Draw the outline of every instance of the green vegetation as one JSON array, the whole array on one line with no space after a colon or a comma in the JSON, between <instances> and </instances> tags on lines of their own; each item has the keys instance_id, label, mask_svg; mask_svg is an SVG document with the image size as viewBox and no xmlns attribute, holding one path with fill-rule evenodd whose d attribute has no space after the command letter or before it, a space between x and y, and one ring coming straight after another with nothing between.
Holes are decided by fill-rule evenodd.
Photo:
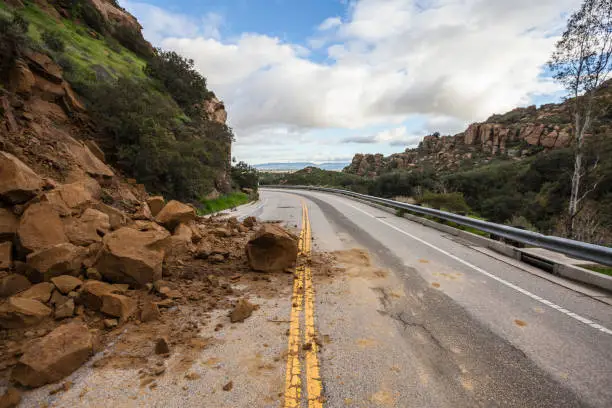
<instances>
[{"instance_id":1,"label":"green vegetation","mask_svg":"<svg viewBox=\"0 0 612 408\"><path fill-rule=\"evenodd\" d=\"M348 189L361 193L367 193L369 181L356 175L341 172L324 170L313 167L308 167L293 173L261 173L260 178L260 184L265 185L287 184L292 185L311 185L332 187Z\"/></svg>"},{"instance_id":2,"label":"green vegetation","mask_svg":"<svg viewBox=\"0 0 612 408\"><path fill-rule=\"evenodd\" d=\"M468 213L470 209L464 199L463 194L459 192L447 193L434 193L426 190L418 199L418 203L437 209L462 214Z\"/></svg>"},{"instance_id":3,"label":"green vegetation","mask_svg":"<svg viewBox=\"0 0 612 408\"><path fill-rule=\"evenodd\" d=\"M29 46L29 40L27 36L29 23L19 14L4 13L2 9L3 13L0 13L0 57L0 75L5 76L9 68L13 66L15 60L23 54Z\"/></svg>"},{"instance_id":4,"label":"green vegetation","mask_svg":"<svg viewBox=\"0 0 612 408\"><path fill-rule=\"evenodd\" d=\"M238 189L249 189L254 191L255 193L258 189L259 183L259 174L257 170L253 167L242 161L232 167L231 172L231 177L233 182Z\"/></svg>"},{"instance_id":5,"label":"green vegetation","mask_svg":"<svg viewBox=\"0 0 612 408\"><path fill-rule=\"evenodd\" d=\"M32 42L48 52L64 69L66 77L77 91L81 92L88 83L121 78L146 79L143 69L146 65L146 60L120 45L113 37L102 35L72 20L64 19L58 21L33 4L28 4L19 12L29 23L28 35ZM59 52L46 45L43 36L50 37L65 44L64 52Z\"/></svg>"},{"instance_id":6,"label":"green vegetation","mask_svg":"<svg viewBox=\"0 0 612 408\"><path fill-rule=\"evenodd\" d=\"M96 125L96 139L105 152L109 161L129 176L138 179L151 192L187 201L194 201L216 189L226 192L228 186L216 184L221 172L229 171L228 148L233 138L232 131L225 125L212 121L202 113L201 104L215 95L206 88L206 79L194 69L193 61L188 60L173 52L153 51L134 27L107 21L88 0L69 0L51 4L72 17L57 19L28 1L17 15L3 4L0 10L0 50L2 75L29 49L47 54L64 69L64 76L81 97Z\"/></svg>"},{"instance_id":7,"label":"green vegetation","mask_svg":"<svg viewBox=\"0 0 612 408\"><path fill-rule=\"evenodd\" d=\"M585 265L587 266L582 266L586 269L603 274L607 275L612 276L612 267L601 266L597 265Z\"/></svg>"},{"instance_id":8,"label":"green vegetation","mask_svg":"<svg viewBox=\"0 0 612 408\"><path fill-rule=\"evenodd\" d=\"M200 215L204 215L213 213L236 207L247 203L252 200L250 198L247 194L240 192L235 192L230 194L222 196L218 198L209 200L202 199L200 202L201 206L198 212Z\"/></svg>"}]
</instances>

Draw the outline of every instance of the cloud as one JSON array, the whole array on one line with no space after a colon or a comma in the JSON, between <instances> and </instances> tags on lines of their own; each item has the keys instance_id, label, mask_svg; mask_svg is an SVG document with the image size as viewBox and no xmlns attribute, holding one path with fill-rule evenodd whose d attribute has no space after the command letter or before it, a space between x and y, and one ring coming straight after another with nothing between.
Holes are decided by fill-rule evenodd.
<instances>
[{"instance_id":1,"label":"cloud","mask_svg":"<svg viewBox=\"0 0 612 408\"><path fill-rule=\"evenodd\" d=\"M342 139L341 143L373 144L385 143L391 146L409 146L413 147L417 145L423 137L423 135L419 135L409 134L408 130L406 126L402 126L381 131L376 134L369 136L353 136Z\"/></svg>"},{"instance_id":2,"label":"cloud","mask_svg":"<svg viewBox=\"0 0 612 408\"><path fill-rule=\"evenodd\" d=\"M326 31L341 25L342 21L340 17L330 17L325 20L319 25L317 29L320 31Z\"/></svg>"},{"instance_id":3,"label":"cloud","mask_svg":"<svg viewBox=\"0 0 612 408\"><path fill-rule=\"evenodd\" d=\"M554 46L559 29L563 27L565 13L579 6L581 0L516 0L512 3L505 0L358 0L348 3L346 18L331 17L321 22L309 44L313 48L324 46L327 60L323 62L310 58L308 48L260 33L246 33L225 39L218 28L207 33L198 19L168 13L161 15L158 8L130 2L128 8L140 18L145 15L146 34L156 36L158 44L195 60L197 68L207 77L209 85L225 102L239 145L263 140L260 135L275 129L299 129L304 135L309 130L337 128L358 130L368 126L387 127L390 133L399 128L411 117L418 115L427 118L427 130L449 133L461 131L468 123L530 103L532 96L553 93L560 87L540 74ZM405 139L375 140L379 143L394 144L415 143L406 130ZM367 137L353 138L352 143L366 143ZM222 23L213 20L212 27L220 27Z\"/></svg>"}]
</instances>

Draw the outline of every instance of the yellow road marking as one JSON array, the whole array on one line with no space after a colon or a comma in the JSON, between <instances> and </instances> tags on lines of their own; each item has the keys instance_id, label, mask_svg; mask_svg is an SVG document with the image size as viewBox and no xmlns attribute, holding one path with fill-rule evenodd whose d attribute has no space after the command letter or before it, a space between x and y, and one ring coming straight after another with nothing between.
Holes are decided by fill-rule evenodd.
<instances>
[{"instance_id":1,"label":"yellow road marking","mask_svg":"<svg viewBox=\"0 0 612 408\"><path fill-rule=\"evenodd\" d=\"M305 360L306 364L308 405L309 408L323 408L322 389L322 383L320 375L320 369L318 357L318 348L315 325L314 312L314 289L312 279L312 272L309 263L311 255L311 247L312 237L308 210L305 204L303 204L306 221L303 228L305 231L304 238L304 254L307 260L304 273L305 279L305 285L304 289L305 297L305 344L311 344L306 353Z\"/></svg>"},{"instance_id":2,"label":"yellow road marking","mask_svg":"<svg viewBox=\"0 0 612 408\"><path fill-rule=\"evenodd\" d=\"M296 271L293 288L288 347L288 357L286 371L285 396L284 408L296 408L301 406L302 391L300 359L299 355L301 335L300 321L302 309L304 304L305 324L304 343L311 345L306 351L305 359L306 373L306 386L308 402L308 408L323 408L322 389L314 315L314 289L312 281L312 272L309 264L311 253L311 242L312 238L308 210L304 202L302 208L302 225L298 245L299 252L298 256L300 261Z\"/></svg>"},{"instance_id":3,"label":"yellow road marking","mask_svg":"<svg viewBox=\"0 0 612 408\"><path fill-rule=\"evenodd\" d=\"M292 305L290 317L290 325L288 343L288 350L286 370L285 397L284 408L295 408L301 406L301 373L299 357L300 339L300 317L302 309L303 299L303 284L304 270L303 266L296 267L296 274L294 278L294 282L292 298ZM304 251L304 241L305 229L303 226L299 238L298 247L299 251L298 258ZM302 217L302 225L305 226L305 213L303 208Z\"/></svg>"}]
</instances>

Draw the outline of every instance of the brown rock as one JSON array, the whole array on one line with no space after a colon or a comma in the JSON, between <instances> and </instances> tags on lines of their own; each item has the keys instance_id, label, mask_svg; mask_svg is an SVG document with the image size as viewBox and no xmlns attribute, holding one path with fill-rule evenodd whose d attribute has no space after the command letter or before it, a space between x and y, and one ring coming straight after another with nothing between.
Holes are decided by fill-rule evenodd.
<instances>
[{"instance_id":1,"label":"brown rock","mask_svg":"<svg viewBox=\"0 0 612 408\"><path fill-rule=\"evenodd\" d=\"M225 261L225 257L223 255L219 254L214 254L208 257L208 258L211 262L216 263L220 263Z\"/></svg>"},{"instance_id":2,"label":"brown rock","mask_svg":"<svg viewBox=\"0 0 612 408\"><path fill-rule=\"evenodd\" d=\"M251 316L253 311L256 309L256 305L251 304L251 303L244 299L241 299L230 313L230 320L232 323L239 322L243 322L247 318Z\"/></svg>"},{"instance_id":3,"label":"brown rock","mask_svg":"<svg viewBox=\"0 0 612 408\"><path fill-rule=\"evenodd\" d=\"M87 308L98 312L103 306L103 299L106 294L109 294L116 290L112 285L104 282L92 280L93 281L87 281L83 284L81 292L78 300Z\"/></svg>"},{"instance_id":4,"label":"brown rock","mask_svg":"<svg viewBox=\"0 0 612 408\"><path fill-rule=\"evenodd\" d=\"M59 291L55 290L52 294L49 303L56 306L60 305L64 303L70 299L66 296L63 296Z\"/></svg>"},{"instance_id":5,"label":"brown rock","mask_svg":"<svg viewBox=\"0 0 612 408\"><path fill-rule=\"evenodd\" d=\"M175 200L172 200L166 204L160 212L156 215L156 220L159 224L164 225L167 229L172 230L180 223L187 223L196 219L196 214L194 208Z\"/></svg>"},{"instance_id":6,"label":"brown rock","mask_svg":"<svg viewBox=\"0 0 612 408\"><path fill-rule=\"evenodd\" d=\"M220 227L218 228L216 228L211 232L215 235L219 237L230 237L232 236L232 232L229 229Z\"/></svg>"},{"instance_id":7,"label":"brown rock","mask_svg":"<svg viewBox=\"0 0 612 408\"><path fill-rule=\"evenodd\" d=\"M51 314L52 310L40 302L35 300L17 297L10 297L8 301L0 305L0 327L7 329L16 328L22 328L36 324L40 322Z\"/></svg>"},{"instance_id":8,"label":"brown rock","mask_svg":"<svg viewBox=\"0 0 612 408\"><path fill-rule=\"evenodd\" d=\"M31 169L25 164L10 153L0 151L0 197L11 203L16 204L24 203L34 197L43 186L43 180Z\"/></svg>"},{"instance_id":9,"label":"brown rock","mask_svg":"<svg viewBox=\"0 0 612 408\"><path fill-rule=\"evenodd\" d=\"M102 276L96 268L91 267L87 269L86 274L87 278L93 280L101 280L102 278Z\"/></svg>"},{"instance_id":10,"label":"brown rock","mask_svg":"<svg viewBox=\"0 0 612 408\"><path fill-rule=\"evenodd\" d=\"M15 215L9 210L4 208L0 208L0 241L8 240L9 241L13 239L17 231L19 225L19 221Z\"/></svg>"},{"instance_id":11,"label":"brown rock","mask_svg":"<svg viewBox=\"0 0 612 408\"><path fill-rule=\"evenodd\" d=\"M12 246L13 246L11 242L0 242L0 271L8 269L12 266Z\"/></svg>"},{"instance_id":12,"label":"brown rock","mask_svg":"<svg viewBox=\"0 0 612 408\"><path fill-rule=\"evenodd\" d=\"M148 204L146 203L141 203L137 211L133 214L132 218L136 220L150 220L154 217L153 216Z\"/></svg>"},{"instance_id":13,"label":"brown rock","mask_svg":"<svg viewBox=\"0 0 612 408\"><path fill-rule=\"evenodd\" d=\"M109 221L111 230L115 230L121 227L126 225L128 221L127 215L120 210L102 203L96 203L91 207L104 213L109 216Z\"/></svg>"},{"instance_id":14,"label":"brown rock","mask_svg":"<svg viewBox=\"0 0 612 408\"><path fill-rule=\"evenodd\" d=\"M119 322L118 321L117 319L104 319L104 324L105 328L110 329L117 327Z\"/></svg>"},{"instance_id":15,"label":"brown rock","mask_svg":"<svg viewBox=\"0 0 612 408\"><path fill-rule=\"evenodd\" d=\"M112 170L92 153L88 147L82 143L71 138L66 140L63 147L67 154L69 154L77 165L84 171L91 176L97 178L106 179L113 178L114 174Z\"/></svg>"},{"instance_id":16,"label":"brown rock","mask_svg":"<svg viewBox=\"0 0 612 408\"><path fill-rule=\"evenodd\" d=\"M137 304L135 300L123 295L112 293L107 293L102 296L102 306L100 311L111 316L120 318L121 321L125 321L135 313L137 308Z\"/></svg>"},{"instance_id":17,"label":"brown rock","mask_svg":"<svg viewBox=\"0 0 612 408\"><path fill-rule=\"evenodd\" d=\"M76 289L84 283L80 279L73 276L67 275L62 275L55 277L51 278L51 281L61 293L65 295Z\"/></svg>"},{"instance_id":18,"label":"brown rock","mask_svg":"<svg viewBox=\"0 0 612 408\"><path fill-rule=\"evenodd\" d=\"M101 191L101 187L95 180L88 178L84 179L84 180L60 186L58 189L62 199L69 208L83 208L91 205L94 201L100 197Z\"/></svg>"},{"instance_id":19,"label":"brown rock","mask_svg":"<svg viewBox=\"0 0 612 408\"><path fill-rule=\"evenodd\" d=\"M21 392L13 387L9 387L6 391L0 398L0 408L13 408L18 406L21 401Z\"/></svg>"},{"instance_id":20,"label":"brown rock","mask_svg":"<svg viewBox=\"0 0 612 408\"><path fill-rule=\"evenodd\" d=\"M251 228L255 226L257 222L256 218L252 216L248 216L250 217L246 217L243 222L243 225L248 228Z\"/></svg>"},{"instance_id":21,"label":"brown rock","mask_svg":"<svg viewBox=\"0 0 612 408\"><path fill-rule=\"evenodd\" d=\"M18 274L11 274L0 278L0 297L9 297L24 291L31 287L31 283L25 276Z\"/></svg>"},{"instance_id":22,"label":"brown rock","mask_svg":"<svg viewBox=\"0 0 612 408\"><path fill-rule=\"evenodd\" d=\"M125 227L106 235L103 239L104 246L95 265L96 269L106 278L113 282L130 284L141 286L161 278L162 264L165 253L163 248L165 241L170 235L167 231L141 231Z\"/></svg>"},{"instance_id":23,"label":"brown rock","mask_svg":"<svg viewBox=\"0 0 612 408\"><path fill-rule=\"evenodd\" d=\"M43 275L44 280L48 280L55 276L64 275L78 275L86 250L69 243L61 243L29 254L26 261L28 265L36 270Z\"/></svg>"},{"instance_id":24,"label":"brown rock","mask_svg":"<svg viewBox=\"0 0 612 408\"><path fill-rule=\"evenodd\" d=\"M31 343L20 359L18 365L13 369L12 376L13 380L24 386L35 387L58 381L70 374L86 362L93 353L93 338L86 325L80 322L72 322L60 326L47 335Z\"/></svg>"},{"instance_id":25,"label":"brown rock","mask_svg":"<svg viewBox=\"0 0 612 408\"><path fill-rule=\"evenodd\" d=\"M59 84L63 82L62 70L60 66L55 63L50 57L45 54L33 51L34 52L29 52L25 55L27 59L29 67L39 74L43 76L49 80Z\"/></svg>"},{"instance_id":26,"label":"brown rock","mask_svg":"<svg viewBox=\"0 0 612 408\"><path fill-rule=\"evenodd\" d=\"M212 253L212 248L209 242L200 242L200 243L197 247L194 253L195 258L200 259L207 259Z\"/></svg>"},{"instance_id":27,"label":"brown rock","mask_svg":"<svg viewBox=\"0 0 612 408\"><path fill-rule=\"evenodd\" d=\"M64 229L69 241L76 245L86 246L96 242L101 242L102 236L110 231L110 221L108 215L95 209L87 208L79 218L67 218L64 222Z\"/></svg>"},{"instance_id":28,"label":"brown rock","mask_svg":"<svg viewBox=\"0 0 612 408\"><path fill-rule=\"evenodd\" d=\"M26 251L31 252L41 250L58 244L67 243L68 239L64 231L62 222L58 214L53 209L52 204L42 202L30 205L26 210L21 218L18 230L18 234L21 245Z\"/></svg>"},{"instance_id":29,"label":"brown rock","mask_svg":"<svg viewBox=\"0 0 612 408\"><path fill-rule=\"evenodd\" d=\"M249 263L252 269L259 271L268 272L282 271L296 263L298 250L297 245L297 239L278 225L270 224L264 224L257 232L253 238L248 242L246 250Z\"/></svg>"},{"instance_id":30,"label":"brown rock","mask_svg":"<svg viewBox=\"0 0 612 408\"><path fill-rule=\"evenodd\" d=\"M83 142L89 149L92 153L97 158L101 161L104 162L106 161L105 155L104 153L96 142L92 140L87 140Z\"/></svg>"},{"instance_id":31,"label":"brown rock","mask_svg":"<svg viewBox=\"0 0 612 408\"><path fill-rule=\"evenodd\" d=\"M162 337L163 338L159 338L156 340L155 349L155 354L169 354L170 352L169 346L167 341L166 339Z\"/></svg>"},{"instance_id":32,"label":"brown rock","mask_svg":"<svg viewBox=\"0 0 612 408\"><path fill-rule=\"evenodd\" d=\"M142 307L140 319L143 322L147 322L159 320L161 316L158 306L154 303L149 301L145 301Z\"/></svg>"},{"instance_id":33,"label":"brown rock","mask_svg":"<svg viewBox=\"0 0 612 408\"><path fill-rule=\"evenodd\" d=\"M157 216L159 213L163 208L165 204L165 199L161 196L154 196L147 199L147 203L153 216Z\"/></svg>"},{"instance_id":34,"label":"brown rock","mask_svg":"<svg viewBox=\"0 0 612 408\"><path fill-rule=\"evenodd\" d=\"M24 61L19 60L15 62L15 63L13 68L10 73L10 81L9 79L10 88L13 92L25 94L30 94L35 83L35 79L34 75Z\"/></svg>"},{"instance_id":35,"label":"brown rock","mask_svg":"<svg viewBox=\"0 0 612 408\"><path fill-rule=\"evenodd\" d=\"M52 293L55 288L53 284L48 282L42 282L32 286L28 289L16 295L16 297L32 300L35 300L43 303L47 303L50 299Z\"/></svg>"},{"instance_id":36,"label":"brown rock","mask_svg":"<svg viewBox=\"0 0 612 408\"><path fill-rule=\"evenodd\" d=\"M63 200L59 190L52 190L44 193L40 197L40 201L50 204L55 212L62 217L68 216L72 214L72 211Z\"/></svg>"},{"instance_id":37,"label":"brown rock","mask_svg":"<svg viewBox=\"0 0 612 408\"><path fill-rule=\"evenodd\" d=\"M65 302L55 306L55 310L54 317L57 321L58 320L74 316L75 306L74 299L69 299Z\"/></svg>"},{"instance_id":38,"label":"brown rock","mask_svg":"<svg viewBox=\"0 0 612 408\"><path fill-rule=\"evenodd\" d=\"M85 108L72 88L68 82L65 81L61 84L64 92L64 100L65 104L69 111L85 112ZM90 140L84 143L91 151L92 149L90 143L96 143ZM92 152L100 161L104 162L104 155L101 159L96 153Z\"/></svg>"}]
</instances>

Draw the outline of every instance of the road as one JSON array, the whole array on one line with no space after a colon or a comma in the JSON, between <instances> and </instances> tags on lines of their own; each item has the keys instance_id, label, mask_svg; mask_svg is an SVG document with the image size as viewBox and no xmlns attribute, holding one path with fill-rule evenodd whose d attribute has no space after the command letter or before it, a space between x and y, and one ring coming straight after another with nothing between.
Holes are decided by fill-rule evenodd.
<instances>
[{"instance_id":1,"label":"road","mask_svg":"<svg viewBox=\"0 0 612 408\"><path fill-rule=\"evenodd\" d=\"M233 214L239 217L254 215L265 220L278 220L302 229L304 223L302 204L306 207L313 240L313 251L338 251L342 254L361 254L348 249L360 248L372 258L373 265L346 256L347 273L330 279L314 276L314 313L318 337L322 339L319 365L325 406L330 407L503 407L611 407L612 403L612 312L609 295L551 278L532 267L476 247L470 243L347 198L325 193L301 191L262 190L260 202ZM305 372L301 378L304 403L308 397L309 380Z\"/></svg>"}]
</instances>

